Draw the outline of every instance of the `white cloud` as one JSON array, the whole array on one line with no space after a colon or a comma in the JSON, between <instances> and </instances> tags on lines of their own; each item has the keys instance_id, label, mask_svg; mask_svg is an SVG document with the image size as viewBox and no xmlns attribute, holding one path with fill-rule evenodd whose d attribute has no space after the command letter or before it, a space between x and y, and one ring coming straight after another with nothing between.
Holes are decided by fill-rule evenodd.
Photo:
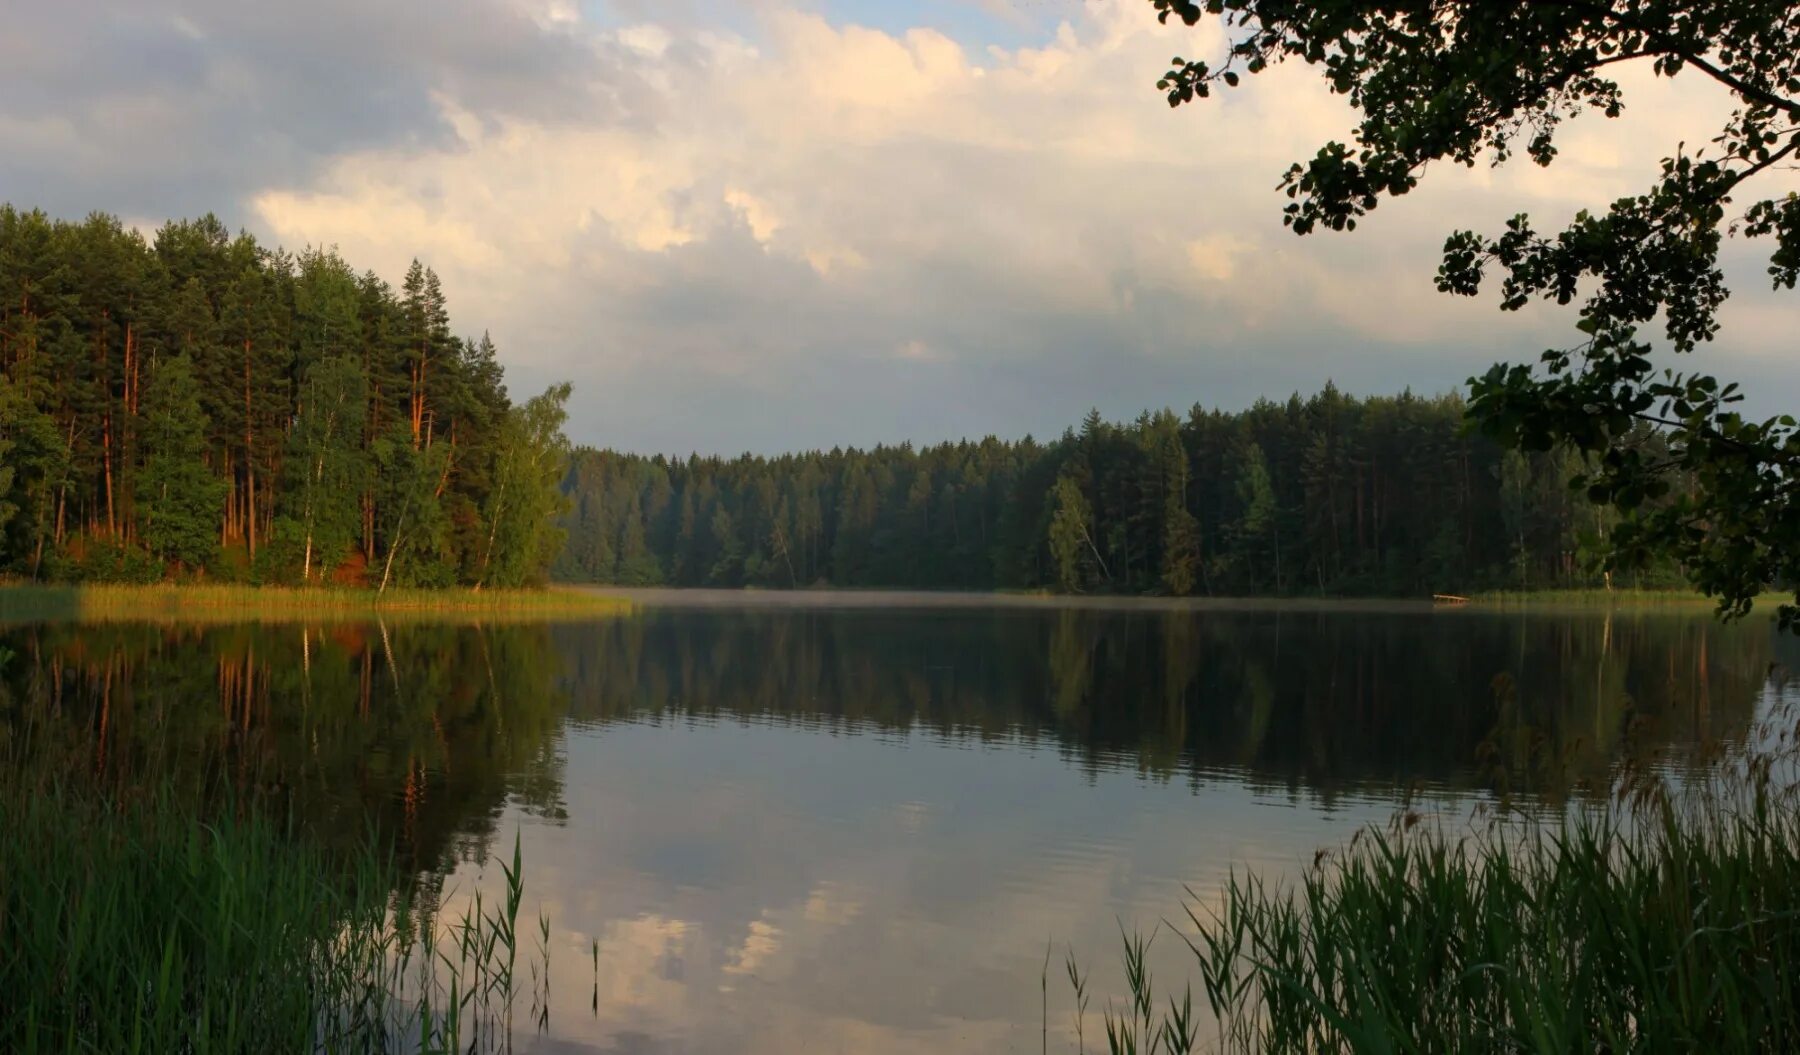
<instances>
[{"instance_id":1,"label":"white cloud","mask_svg":"<svg viewBox=\"0 0 1800 1055\"><path fill-rule=\"evenodd\" d=\"M1255 252L1257 247L1242 238L1228 234L1210 237L1204 236L1187 241L1185 248L1195 275L1201 280L1216 283L1229 283L1236 274L1240 263Z\"/></svg>"},{"instance_id":2,"label":"white cloud","mask_svg":"<svg viewBox=\"0 0 1800 1055\"><path fill-rule=\"evenodd\" d=\"M726 962L720 967L723 974L730 976L751 976L780 949L782 929L765 919L757 919L749 922L743 941L735 949L728 950Z\"/></svg>"},{"instance_id":3,"label":"white cloud","mask_svg":"<svg viewBox=\"0 0 1800 1055\"><path fill-rule=\"evenodd\" d=\"M767 205L748 193L734 188L727 188L724 197L725 203L736 210L758 242L767 243L780 225L779 219L772 214Z\"/></svg>"},{"instance_id":4,"label":"white cloud","mask_svg":"<svg viewBox=\"0 0 1800 1055\"><path fill-rule=\"evenodd\" d=\"M652 24L644 24L625 28L617 33L619 41L635 52L653 58L662 58L673 41L671 35L662 27Z\"/></svg>"},{"instance_id":5,"label":"white cloud","mask_svg":"<svg viewBox=\"0 0 1800 1055\"><path fill-rule=\"evenodd\" d=\"M1282 229L1274 181L1285 165L1350 129L1350 113L1306 68L1281 68L1226 96L1170 114L1150 85L1170 55L1217 51L1212 33L1159 26L1142 0L1094 0L1040 46L973 52L931 28L885 33L779 7L765 9L754 39L672 23L615 30L556 23L561 32L586 34L595 84L639 84L628 110L582 118L480 113L474 100L438 98L454 142L405 143L345 153L305 186L273 187L253 198L260 225L286 243L338 243L350 259L395 274L416 254L440 270L462 324L494 331L523 385L573 375L578 439L634 447L740 449L1055 429L1096 402L1110 414L1199 399L1232 403L1338 381L1357 389L1444 389L1498 357L1527 357L1568 332L1566 318L1547 311L1503 317L1490 299L1461 303L1433 291L1437 247L1454 226L1490 227L1528 207L1554 220L1648 185L1659 153L1715 123L1723 101L1694 82L1632 85L1632 121L1576 121L1556 167L1433 171L1422 191L1385 205L1354 235L1296 239ZM894 371L955 346L955 368L926 386ZM1793 317L1791 308L1744 311L1742 343Z\"/></svg>"}]
</instances>

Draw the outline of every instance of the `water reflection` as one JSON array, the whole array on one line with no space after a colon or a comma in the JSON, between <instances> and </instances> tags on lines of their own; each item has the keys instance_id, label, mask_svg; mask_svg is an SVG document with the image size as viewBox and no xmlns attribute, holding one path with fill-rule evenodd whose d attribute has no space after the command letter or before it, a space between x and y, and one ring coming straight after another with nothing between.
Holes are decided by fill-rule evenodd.
<instances>
[{"instance_id":1,"label":"water reflection","mask_svg":"<svg viewBox=\"0 0 1800 1055\"><path fill-rule=\"evenodd\" d=\"M0 757L95 781L122 796L170 782L179 789L292 810L325 839L362 834L370 824L397 836L403 849L433 864L460 841L485 839L508 796L533 809L555 810L560 787L550 743L566 711L566 696L557 682L558 658L542 626L491 628L429 624L217 625L189 627L112 623L24 626L0 632L0 646L14 654L0 676Z\"/></svg>"},{"instance_id":2,"label":"water reflection","mask_svg":"<svg viewBox=\"0 0 1800 1055\"><path fill-rule=\"evenodd\" d=\"M1038 976L1047 937L1089 953L1104 992L1117 919L1149 924L1174 911L1184 883L1205 891L1234 866L1291 871L1356 824L1385 817L1404 787L1465 805L1496 790L1558 794L1602 777L1628 751L1658 751L1678 763L1710 742L1740 739L1780 685L1768 672L1796 650L1762 624L1724 628L1697 616L1044 611L650 611L628 620L552 625L19 626L0 631L0 757L94 780L124 796L158 779L223 789L292 810L327 839L374 824L393 834L454 902L498 881L480 866L492 841L521 833L529 894L552 920L553 1016L543 1051L1038 1050ZM1055 1033L1067 1031L1065 994L1052 990Z\"/></svg>"},{"instance_id":3,"label":"water reflection","mask_svg":"<svg viewBox=\"0 0 1800 1055\"><path fill-rule=\"evenodd\" d=\"M738 717L832 728L922 729L946 739L1051 741L1088 771L1126 765L1196 783L1217 772L1331 796L1349 788L1417 782L1565 790L1579 780L1601 777L1629 742L1641 749L1675 748L1742 736L1774 658L1767 626L1723 627L1694 616L1350 615L1320 612L1126 613L1069 610L1053 613L692 612L552 631L572 667L567 682L577 720Z\"/></svg>"},{"instance_id":4,"label":"water reflection","mask_svg":"<svg viewBox=\"0 0 1800 1055\"><path fill-rule=\"evenodd\" d=\"M157 776L291 794L324 832L376 822L402 833L430 859L456 835L483 835L506 798L548 816L568 809L552 742L562 723L732 719L838 732L924 732L945 742L1047 744L1088 774L1123 766L1197 787L1214 775L1331 798L1346 791L1417 784L1558 792L1603 777L1626 749L1674 751L1743 736L1782 642L1760 623L1733 628L1682 615L1379 615L1308 612L868 612L775 611L650 612L637 618L559 625L328 624L309 626L38 625L0 631L0 645L16 654L4 673L0 749L25 743L124 787Z\"/></svg>"}]
</instances>

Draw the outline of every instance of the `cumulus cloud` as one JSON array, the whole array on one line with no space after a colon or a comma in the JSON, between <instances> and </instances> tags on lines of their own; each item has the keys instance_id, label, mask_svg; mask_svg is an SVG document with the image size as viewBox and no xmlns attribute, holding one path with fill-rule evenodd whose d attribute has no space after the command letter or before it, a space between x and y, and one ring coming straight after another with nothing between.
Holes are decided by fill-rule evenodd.
<instances>
[{"instance_id":1,"label":"cumulus cloud","mask_svg":"<svg viewBox=\"0 0 1800 1055\"><path fill-rule=\"evenodd\" d=\"M887 6L770 2L576 5L549 0L466 0L455 9L381 5L281 15L213 0L192 0L164 16L116 13L114 34L155 41L158 56L84 84L65 77L66 102L5 108L0 136L39 148L0 173L42 187L59 166L83 173L61 190L122 211L194 211L194 186L218 195L256 231L289 244L338 244L353 261L395 275L416 255L442 273L460 325L494 332L521 390L572 377L577 439L643 449L729 451L1057 430L1094 404L1110 415L1195 400L1234 406L1335 380L1354 391L1444 390L1496 358L1526 358L1568 334L1568 318L1543 309L1512 316L1434 293L1435 254L1448 230L1531 210L1551 221L1644 187L1660 154L1715 127L1726 101L1697 83L1634 84L1630 120L1576 122L1556 167L1434 172L1423 191L1384 206L1354 235L1296 239L1282 230L1274 181L1286 164L1349 130L1350 114L1307 69L1281 69L1226 97L1171 114L1150 85L1170 55L1217 52L1211 32L1159 26L1143 0L1059 4L1060 25L1031 25L985 46L933 4L910 26ZM1791 326L1792 308L1755 293L1760 273L1746 254L1742 296L1718 355L1726 373ZM132 181L130 149L111 157L105 132L130 112L134 140L164 162L148 185ZM43 14L31 31L91 51Z\"/></svg>"}]
</instances>

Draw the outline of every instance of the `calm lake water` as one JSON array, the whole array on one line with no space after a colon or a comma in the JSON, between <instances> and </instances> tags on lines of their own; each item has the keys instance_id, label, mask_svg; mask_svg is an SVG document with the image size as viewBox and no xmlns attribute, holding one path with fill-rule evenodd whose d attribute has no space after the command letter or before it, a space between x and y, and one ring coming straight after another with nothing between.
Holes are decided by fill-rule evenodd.
<instances>
[{"instance_id":1,"label":"calm lake water","mask_svg":"<svg viewBox=\"0 0 1800 1055\"><path fill-rule=\"evenodd\" d=\"M1742 741L1761 716L1798 697L1782 671L1800 652L1763 620L1722 628L1700 611L1616 614L1437 611L1400 606L1074 607L942 598L926 608L780 596L654 595L638 615L601 621L482 625L411 621L249 625L47 624L0 627L0 757L28 754L122 791L150 780L229 783L294 811L326 839L380 826L454 905L501 882L489 855L523 847L527 916L551 919L552 1012L547 1035L520 1028L519 1050L649 1052L967 1052L1040 1051L1043 959L1052 942L1051 1049L1073 1050L1063 958L1069 946L1094 972L1098 994L1117 993L1118 931L1179 917L1184 888L1206 897L1234 867L1290 877L1363 824L1386 821L1407 798L1455 817L1503 797L1529 802L1580 794L1632 755L1678 768L1711 746ZM1178 939L1163 935L1155 965L1165 983L1185 977Z\"/></svg>"}]
</instances>

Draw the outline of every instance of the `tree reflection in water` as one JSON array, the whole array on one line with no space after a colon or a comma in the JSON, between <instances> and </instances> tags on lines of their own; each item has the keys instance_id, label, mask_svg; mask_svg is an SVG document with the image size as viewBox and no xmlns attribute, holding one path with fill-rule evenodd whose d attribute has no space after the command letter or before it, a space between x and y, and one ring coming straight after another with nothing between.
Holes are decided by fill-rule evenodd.
<instances>
[{"instance_id":1,"label":"tree reflection in water","mask_svg":"<svg viewBox=\"0 0 1800 1055\"><path fill-rule=\"evenodd\" d=\"M371 824L392 834L421 867L480 851L507 801L549 818L566 810L555 744L561 724L681 719L777 722L832 731L916 730L941 738L1054 745L1071 763L1091 772L1124 766L1197 786L1214 773L1318 797L1423 784L1559 794L1603 778L1627 751L1653 751L1677 761L1708 744L1743 736L1780 643L1759 623L1727 628L1686 614L1409 615L1320 612L1114 612L1071 609L1051 612L651 611L632 618L556 625L346 622L209 626L44 624L0 630L0 645L16 654L4 671L0 749L124 794L162 780L280 803L326 839L359 833Z\"/></svg>"}]
</instances>

